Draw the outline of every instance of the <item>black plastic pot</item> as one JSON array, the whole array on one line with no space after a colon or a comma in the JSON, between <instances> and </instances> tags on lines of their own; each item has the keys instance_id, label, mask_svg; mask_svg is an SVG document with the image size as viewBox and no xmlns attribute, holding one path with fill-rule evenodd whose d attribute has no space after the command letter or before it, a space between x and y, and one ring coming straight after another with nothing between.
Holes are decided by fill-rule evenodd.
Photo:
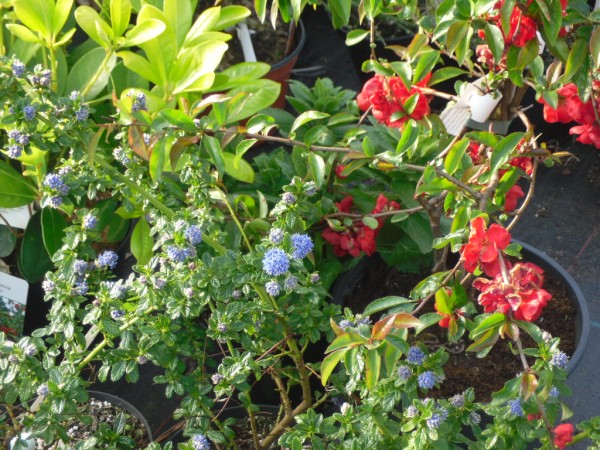
<instances>
[{"instance_id":1,"label":"black plastic pot","mask_svg":"<svg viewBox=\"0 0 600 450\"><path fill-rule=\"evenodd\" d=\"M105 392L90 390L88 392L91 398L95 398L96 400L105 401L110 403L115 406L119 407L128 412L138 419L143 425L147 434L149 442L153 442L153 437L151 429L147 420L143 414L133 405L127 401L121 398L111 394Z\"/></svg>"},{"instance_id":2,"label":"black plastic pot","mask_svg":"<svg viewBox=\"0 0 600 450\"><path fill-rule=\"evenodd\" d=\"M554 260L532 246L517 240L512 241L522 246L522 254L525 260L540 266L546 273L557 279L561 280L567 288L577 312L575 320L576 348L567 367L567 373L571 374L584 355L590 332L590 317L588 307L581 289L571 275ZM356 266L340 275L333 285L330 292L335 303L343 306L353 291L358 285L369 273L369 268L373 266L380 256L376 254L371 257L362 259Z\"/></svg>"}]
</instances>

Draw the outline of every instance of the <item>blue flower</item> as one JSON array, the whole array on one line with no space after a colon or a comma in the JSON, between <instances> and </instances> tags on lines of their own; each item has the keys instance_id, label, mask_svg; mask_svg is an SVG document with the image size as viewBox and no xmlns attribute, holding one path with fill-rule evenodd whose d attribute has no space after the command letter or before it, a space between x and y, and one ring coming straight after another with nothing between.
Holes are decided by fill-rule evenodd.
<instances>
[{"instance_id":1,"label":"blue flower","mask_svg":"<svg viewBox=\"0 0 600 450\"><path fill-rule=\"evenodd\" d=\"M464 406L464 398L462 394L456 394L449 400L452 405L457 408Z\"/></svg>"},{"instance_id":2,"label":"blue flower","mask_svg":"<svg viewBox=\"0 0 600 450\"><path fill-rule=\"evenodd\" d=\"M146 97L144 93L140 92L138 92L134 98L132 104L131 111L134 112L147 109L146 104Z\"/></svg>"},{"instance_id":3,"label":"blue flower","mask_svg":"<svg viewBox=\"0 0 600 450\"><path fill-rule=\"evenodd\" d=\"M69 186L65 184L61 176L57 174L51 173L44 178L43 185L53 190L58 192L62 197L68 194L70 190Z\"/></svg>"},{"instance_id":4,"label":"blue flower","mask_svg":"<svg viewBox=\"0 0 600 450\"><path fill-rule=\"evenodd\" d=\"M101 268L108 268L113 269L116 267L118 260L118 256L113 250L105 251L99 255L96 261L97 266Z\"/></svg>"},{"instance_id":5,"label":"blue flower","mask_svg":"<svg viewBox=\"0 0 600 450\"><path fill-rule=\"evenodd\" d=\"M470 419L473 424L478 425L481 421L481 417L477 412L473 411L470 415Z\"/></svg>"},{"instance_id":6,"label":"blue flower","mask_svg":"<svg viewBox=\"0 0 600 450\"><path fill-rule=\"evenodd\" d=\"M509 401L510 411L511 413L516 416L523 416L523 411L521 406L521 402L519 398L518 398L514 400L510 402Z\"/></svg>"},{"instance_id":7,"label":"blue flower","mask_svg":"<svg viewBox=\"0 0 600 450\"><path fill-rule=\"evenodd\" d=\"M70 100L74 101L78 100L80 95L79 91L75 90L73 90L70 94L69 96Z\"/></svg>"},{"instance_id":8,"label":"blue flower","mask_svg":"<svg viewBox=\"0 0 600 450\"><path fill-rule=\"evenodd\" d=\"M269 249L265 254L262 261L263 265L263 270L268 274L274 276L285 274L289 268L289 259L287 255L283 250L279 249Z\"/></svg>"},{"instance_id":9,"label":"blue flower","mask_svg":"<svg viewBox=\"0 0 600 450\"><path fill-rule=\"evenodd\" d=\"M59 196L52 196L49 201L51 206L54 208L56 208L60 207L63 203L63 197Z\"/></svg>"},{"instance_id":10,"label":"blue flower","mask_svg":"<svg viewBox=\"0 0 600 450\"><path fill-rule=\"evenodd\" d=\"M19 144L24 145L25 145L29 144L30 140L30 136L27 134L23 133L19 133L18 136L17 135L15 139Z\"/></svg>"},{"instance_id":11,"label":"blue flower","mask_svg":"<svg viewBox=\"0 0 600 450\"><path fill-rule=\"evenodd\" d=\"M442 415L438 414L439 413L434 413L430 418L426 420L427 425L429 429L435 429L439 427L443 422L444 419L443 419Z\"/></svg>"},{"instance_id":12,"label":"blue flower","mask_svg":"<svg viewBox=\"0 0 600 450\"><path fill-rule=\"evenodd\" d=\"M194 449L195 450L209 450L210 448L210 444L206 436L205 436L201 434L197 434L192 437L192 445Z\"/></svg>"},{"instance_id":13,"label":"blue flower","mask_svg":"<svg viewBox=\"0 0 600 450\"><path fill-rule=\"evenodd\" d=\"M97 224L97 217L90 213L85 216L84 215L83 224L83 228L87 230L89 230L95 228Z\"/></svg>"},{"instance_id":14,"label":"blue flower","mask_svg":"<svg viewBox=\"0 0 600 450\"><path fill-rule=\"evenodd\" d=\"M87 105L83 105L78 109L76 110L75 114L76 120L81 121L86 121L89 116L89 109Z\"/></svg>"},{"instance_id":15,"label":"blue flower","mask_svg":"<svg viewBox=\"0 0 600 450\"><path fill-rule=\"evenodd\" d=\"M73 262L73 270L76 274L80 275L84 275L88 267L86 261L79 259L78 259Z\"/></svg>"},{"instance_id":16,"label":"blue flower","mask_svg":"<svg viewBox=\"0 0 600 450\"><path fill-rule=\"evenodd\" d=\"M339 322L339 327L343 330L345 330L354 326L353 322L349 320L345 319Z\"/></svg>"},{"instance_id":17,"label":"blue flower","mask_svg":"<svg viewBox=\"0 0 600 450\"><path fill-rule=\"evenodd\" d=\"M269 239L272 243L277 244L281 244L283 241L284 236L284 232L282 229L278 228L272 228L269 235Z\"/></svg>"},{"instance_id":18,"label":"blue flower","mask_svg":"<svg viewBox=\"0 0 600 450\"><path fill-rule=\"evenodd\" d=\"M10 158L14 159L18 158L22 155L23 147L19 145L15 144L14 144L7 146L7 154Z\"/></svg>"},{"instance_id":19,"label":"blue flower","mask_svg":"<svg viewBox=\"0 0 600 450\"><path fill-rule=\"evenodd\" d=\"M113 154L114 158L122 164L125 165L132 161L131 160L127 155L125 151L120 147L118 147L113 150Z\"/></svg>"},{"instance_id":20,"label":"blue flower","mask_svg":"<svg viewBox=\"0 0 600 450\"><path fill-rule=\"evenodd\" d=\"M185 237L191 245L196 245L202 242L202 232L199 226L195 225L191 225L186 229L185 233Z\"/></svg>"},{"instance_id":21,"label":"blue flower","mask_svg":"<svg viewBox=\"0 0 600 450\"><path fill-rule=\"evenodd\" d=\"M47 293L55 289L55 283L52 281L47 279L42 282L42 286L43 290Z\"/></svg>"},{"instance_id":22,"label":"blue flower","mask_svg":"<svg viewBox=\"0 0 600 450\"><path fill-rule=\"evenodd\" d=\"M318 283L320 280L320 275L318 273L314 273L310 275L310 282L313 283Z\"/></svg>"},{"instance_id":23,"label":"blue flower","mask_svg":"<svg viewBox=\"0 0 600 450\"><path fill-rule=\"evenodd\" d=\"M183 262L187 258L187 254L186 250L181 248L174 245L171 245L166 248L166 250L168 258L175 262Z\"/></svg>"},{"instance_id":24,"label":"blue flower","mask_svg":"<svg viewBox=\"0 0 600 450\"><path fill-rule=\"evenodd\" d=\"M110 281L104 283L107 288L109 292L109 296L113 299L120 299L124 297L126 293L127 289L124 285L114 282Z\"/></svg>"},{"instance_id":25,"label":"blue flower","mask_svg":"<svg viewBox=\"0 0 600 450\"><path fill-rule=\"evenodd\" d=\"M397 373L400 379L401 379L405 381L409 379L412 375L412 370L410 367L406 366L403 365L398 368Z\"/></svg>"},{"instance_id":26,"label":"blue flower","mask_svg":"<svg viewBox=\"0 0 600 450\"><path fill-rule=\"evenodd\" d=\"M418 409L413 405L411 405L406 409L406 413L407 417L412 418L416 417L418 414Z\"/></svg>"},{"instance_id":27,"label":"blue flower","mask_svg":"<svg viewBox=\"0 0 600 450\"><path fill-rule=\"evenodd\" d=\"M111 317L115 320L121 319L125 314L125 311L124 311L120 309L116 309L111 311Z\"/></svg>"},{"instance_id":28,"label":"blue flower","mask_svg":"<svg viewBox=\"0 0 600 450\"><path fill-rule=\"evenodd\" d=\"M214 385L219 384L224 378L221 374L217 373L215 373L211 376L211 380Z\"/></svg>"},{"instance_id":29,"label":"blue flower","mask_svg":"<svg viewBox=\"0 0 600 450\"><path fill-rule=\"evenodd\" d=\"M553 386L550 390L548 394L551 397L559 397L560 393L557 387Z\"/></svg>"},{"instance_id":30,"label":"blue flower","mask_svg":"<svg viewBox=\"0 0 600 450\"><path fill-rule=\"evenodd\" d=\"M49 86L51 82L51 80L52 72L48 69L44 69L46 70L43 70L39 77L38 82L40 86Z\"/></svg>"},{"instance_id":31,"label":"blue flower","mask_svg":"<svg viewBox=\"0 0 600 450\"><path fill-rule=\"evenodd\" d=\"M554 354L551 359L550 361L550 365L553 366L557 367L561 369L565 369L567 366L569 361L569 357L563 352L561 351L559 352Z\"/></svg>"},{"instance_id":32,"label":"blue flower","mask_svg":"<svg viewBox=\"0 0 600 450\"><path fill-rule=\"evenodd\" d=\"M316 182L312 181L308 181L304 186L304 192L306 196L310 197L316 194L317 190Z\"/></svg>"},{"instance_id":33,"label":"blue flower","mask_svg":"<svg viewBox=\"0 0 600 450\"><path fill-rule=\"evenodd\" d=\"M308 255L312 251L314 246L311 238L306 234L300 234L296 233L291 236L292 245L294 250L293 251L292 257L296 259L302 259Z\"/></svg>"},{"instance_id":34,"label":"blue flower","mask_svg":"<svg viewBox=\"0 0 600 450\"><path fill-rule=\"evenodd\" d=\"M72 290L73 294L77 295L84 296L88 293L88 289L89 289L87 284L84 280L75 284Z\"/></svg>"},{"instance_id":35,"label":"blue flower","mask_svg":"<svg viewBox=\"0 0 600 450\"><path fill-rule=\"evenodd\" d=\"M292 205L296 203L296 198L293 194L289 192L285 192L282 196L282 200L285 204L290 205Z\"/></svg>"},{"instance_id":36,"label":"blue flower","mask_svg":"<svg viewBox=\"0 0 600 450\"><path fill-rule=\"evenodd\" d=\"M27 105L23 108L23 112L26 120L33 120L35 117L37 112L35 107L31 105Z\"/></svg>"},{"instance_id":37,"label":"blue flower","mask_svg":"<svg viewBox=\"0 0 600 450\"><path fill-rule=\"evenodd\" d=\"M434 387L435 385L435 376L433 372L431 371L426 371L418 376L417 381L419 386L423 389L430 389Z\"/></svg>"},{"instance_id":38,"label":"blue flower","mask_svg":"<svg viewBox=\"0 0 600 450\"><path fill-rule=\"evenodd\" d=\"M412 364L419 365L423 363L425 357L425 353L418 347L414 346L409 349L409 351L407 357L407 361Z\"/></svg>"},{"instance_id":39,"label":"blue flower","mask_svg":"<svg viewBox=\"0 0 600 450\"><path fill-rule=\"evenodd\" d=\"M24 63L17 59L15 59L12 63L11 68L12 66L12 71L14 76L18 78L22 77L25 71L26 67Z\"/></svg>"},{"instance_id":40,"label":"blue flower","mask_svg":"<svg viewBox=\"0 0 600 450\"><path fill-rule=\"evenodd\" d=\"M298 278L294 276L290 276L285 280L284 284L284 288L287 290L292 290L298 287Z\"/></svg>"},{"instance_id":41,"label":"blue flower","mask_svg":"<svg viewBox=\"0 0 600 450\"><path fill-rule=\"evenodd\" d=\"M46 384L42 384L37 388L36 392L38 396L44 396L48 394L49 390L48 391L48 387Z\"/></svg>"},{"instance_id":42,"label":"blue flower","mask_svg":"<svg viewBox=\"0 0 600 450\"><path fill-rule=\"evenodd\" d=\"M265 284L265 289L268 294L272 296L278 296L280 292L280 288L279 284L275 281L270 281Z\"/></svg>"}]
</instances>

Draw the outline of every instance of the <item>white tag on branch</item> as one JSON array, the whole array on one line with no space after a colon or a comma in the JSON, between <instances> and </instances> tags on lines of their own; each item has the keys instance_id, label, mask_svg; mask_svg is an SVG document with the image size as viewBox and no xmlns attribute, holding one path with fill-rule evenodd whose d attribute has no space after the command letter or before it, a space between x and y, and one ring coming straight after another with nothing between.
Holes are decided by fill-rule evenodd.
<instances>
[{"instance_id":1,"label":"white tag on branch","mask_svg":"<svg viewBox=\"0 0 600 450\"><path fill-rule=\"evenodd\" d=\"M474 82L467 84L461 95L461 97L471 109L471 119L477 122L486 122L500 101L502 97L501 93L497 91L490 93L485 93L485 88L484 79L480 78Z\"/></svg>"},{"instance_id":2,"label":"white tag on branch","mask_svg":"<svg viewBox=\"0 0 600 450\"><path fill-rule=\"evenodd\" d=\"M6 225L5 220L13 228L25 229L31 217L30 209L27 205L15 208L0 208L0 213L4 220L0 220L0 224Z\"/></svg>"},{"instance_id":3,"label":"white tag on branch","mask_svg":"<svg viewBox=\"0 0 600 450\"><path fill-rule=\"evenodd\" d=\"M450 135L456 136L460 134L471 116L471 110L467 104L459 101L459 102L448 105L440 115L440 118L444 124L447 131Z\"/></svg>"},{"instance_id":4,"label":"white tag on branch","mask_svg":"<svg viewBox=\"0 0 600 450\"><path fill-rule=\"evenodd\" d=\"M22 335L25 316L25 311L27 300L27 296L29 285L26 280L7 274L0 272L0 304L0 309L6 313L5 315L0 315L0 326L5 332L18 336Z\"/></svg>"}]
</instances>

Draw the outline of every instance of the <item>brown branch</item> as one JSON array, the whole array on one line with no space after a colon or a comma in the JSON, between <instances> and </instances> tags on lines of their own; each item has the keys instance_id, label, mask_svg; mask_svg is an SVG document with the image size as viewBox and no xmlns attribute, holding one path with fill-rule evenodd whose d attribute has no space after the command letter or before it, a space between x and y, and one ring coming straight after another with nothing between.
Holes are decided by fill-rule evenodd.
<instances>
[{"instance_id":1,"label":"brown branch","mask_svg":"<svg viewBox=\"0 0 600 450\"><path fill-rule=\"evenodd\" d=\"M304 143L304 142L288 138L266 135L245 132L246 137L259 140L278 143L289 146L296 146L303 147L311 151L320 151L329 152L348 153L354 151L346 147L337 147L325 146L309 145Z\"/></svg>"}]
</instances>

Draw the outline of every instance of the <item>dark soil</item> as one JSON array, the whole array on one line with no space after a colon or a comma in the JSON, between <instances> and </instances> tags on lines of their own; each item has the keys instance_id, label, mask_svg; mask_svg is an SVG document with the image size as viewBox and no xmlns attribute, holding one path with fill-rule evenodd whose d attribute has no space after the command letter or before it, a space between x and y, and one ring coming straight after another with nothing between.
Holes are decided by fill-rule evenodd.
<instances>
[{"instance_id":1,"label":"dark soil","mask_svg":"<svg viewBox=\"0 0 600 450\"><path fill-rule=\"evenodd\" d=\"M252 425L250 419L241 408L234 408L237 414L238 410L242 411L232 427L235 432L235 442L239 450L253 450L257 447L254 444L252 429ZM259 441L266 437L276 424L276 408L272 408L272 411L266 412L261 411L255 415L255 425ZM269 448L277 448L277 445L273 445Z\"/></svg>"},{"instance_id":2,"label":"dark soil","mask_svg":"<svg viewBox=\"0 0 600 450\"><path fill-rule=\"evenodd\" d=\"M475 353L464 351L471 343L467 338L463 338L456 344L446 345L450 357L444 368L446 378L438 391L429 391L429 396L446 398L461 393L469 387L474 387L478 401L490 401L492 393L501 389L504 383L523 370L519 357L511 352L508 341L500 339L485 358L477 358ZM389 267L381 260L376 260L366 276L346 299L345 306L350 308L354 313L362 312L369 303L378 298L388 296L399 296L408 297L411 289L429 274L406 274ZM576 309L565 286L559 281L546 274L544 288L554 296L536 323L541 328L547 331L554 337L560 337L562 351L571 356L575 350L576 339L575 330ZM446 343L447 330L434 325L419 335L428 341L429 347ZM534 341L522 331L521 338L525 348L534 346ZM433 313L433 300L425 307Z\"/></svg>"}]
</instances>

